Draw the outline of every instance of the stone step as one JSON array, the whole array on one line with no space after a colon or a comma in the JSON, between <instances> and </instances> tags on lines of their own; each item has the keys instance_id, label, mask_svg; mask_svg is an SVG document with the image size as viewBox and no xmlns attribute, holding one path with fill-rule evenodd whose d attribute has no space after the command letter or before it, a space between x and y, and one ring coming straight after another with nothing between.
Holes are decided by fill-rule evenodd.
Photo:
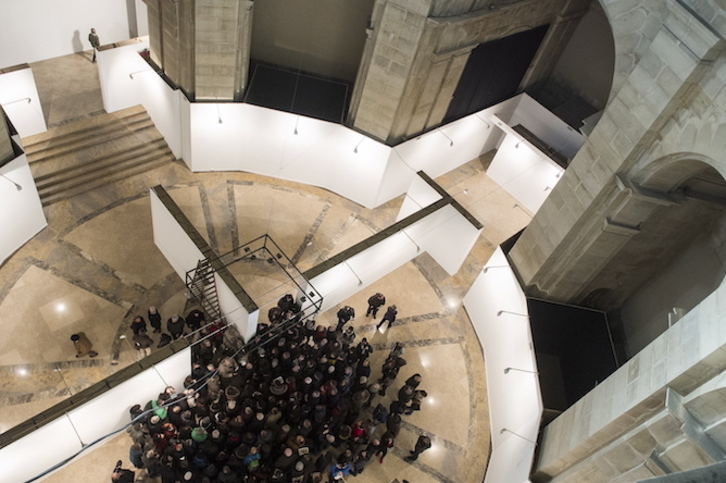
<instances>
[{"instance_id":1,"label":"stone step","mask_svg":"<svg viewBox=\"0 0 726 483\"><path fill-rule=\"evenodd\" d=\"M128 119L123 123L108 124L94 129L90 128L58 140L57 142L50 141L45 148L30 152L25 151L30 165L43 162L56 160L64 156L73 154L84 149L92 148L99 149L99 145L108 143L113 140L129 136L137 136L144 131L155 127L148 115L136 114L132 119Z\"/></svg>"},{"instance_id":2,"label":"stone step","mask_svg":"<svg viewBox=\"0 0 726 483\"><path fill-rule=\"evenodd\" d=\"M115 166L156 151L160 149L165 151L164 156L169 150L163 138L159 134L159 138L152 142L121 151L116 151L101 157L95 157L88 160L78 160L74 163L68 163L67 165L53 166L56 168L44 173L37 166L32 169L38 190L43 190L49 185L61 183L69 179L74 179L80 176L91 173L95 173L105 168L111 168Z\"/></svg>"},{"instance_id":3,"label":"stone step","mask_svg":"<svg viewBox=\"0 0 726 483\"><path fill-rule=\"evenodd\" d=\"M120 165L107 168L99 172L95 172L88 176L83 176L63 183L61 187L57 187L55 183L47 187L43 191L39 190L43 206L47 206L55 202L78 195L82 193L114 183L148 171L174 161L174 157L168 147L164 150L152 153L139 158L130 160Z\"/></svg>"},{"instance_id":4,"label":"stone step","mask_svg":"<svg viewBox=\"0 0 726 483\"><path fill-rule=\"evenodd\" d=\"M45 132L23 138L21 138L25 153L33 153L43 149L62 139L79 134L86 130L101 127L110 124L116 124L126 118L133 117L139 114L143 116L147 113L141 105L137 105L129 108L112 113L104 114L78 120L64 125L49 129Z\"/></svg>"}]
</instances>

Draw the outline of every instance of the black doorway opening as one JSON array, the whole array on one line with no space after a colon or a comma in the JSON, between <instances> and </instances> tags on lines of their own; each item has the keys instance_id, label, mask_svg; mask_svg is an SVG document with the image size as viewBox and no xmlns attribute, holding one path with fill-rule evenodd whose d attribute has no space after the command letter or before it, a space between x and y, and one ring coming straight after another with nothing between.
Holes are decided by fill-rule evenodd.
<instances>
[{"instance_id":1,"label":"black doorway opening","mask_svg":"<svg viewBox=\"0 0 726 483\"><path fill-rule=\"evenodd\" d=\"M514 95L524 76L550 25L545 25L501 39L481 44L472 51L443 122L445 124L498 103Z\"/></svg>"}]
</instances>

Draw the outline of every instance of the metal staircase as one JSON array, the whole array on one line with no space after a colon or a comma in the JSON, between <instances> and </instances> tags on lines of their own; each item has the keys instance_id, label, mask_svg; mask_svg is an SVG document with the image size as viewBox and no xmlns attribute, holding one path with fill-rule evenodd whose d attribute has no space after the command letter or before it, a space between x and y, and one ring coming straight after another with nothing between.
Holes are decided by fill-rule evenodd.
<instances>
[{"instance_id":1,"label":"metal staircase","mask_svg":"<svg viewBox=\"0 0 726 483\"><path fill-rule=\"evenodd\" d=\"M211 319L209 322L218 321L225 323L219 304L217 290L215 280L215 271L207 259L203 259L198 262L197 268L186 273L187 301L184 311L185 315L195 305L199 304Z\"/></svg>"}]
</instances>

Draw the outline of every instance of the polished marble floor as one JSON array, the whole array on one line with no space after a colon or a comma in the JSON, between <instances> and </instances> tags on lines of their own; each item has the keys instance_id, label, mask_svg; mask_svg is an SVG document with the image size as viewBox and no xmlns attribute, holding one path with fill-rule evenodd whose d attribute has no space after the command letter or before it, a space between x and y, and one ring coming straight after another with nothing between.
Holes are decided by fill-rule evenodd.
<instances>
[{"instance_id":1,"label":"polished marble floor","mask_svg":"<svg viewBox=\"0 0 726 483\"><path fill-rule=\"evenodd\" d=\"M0 430L4 431L132 362L138 355L119 335L130 334L129 319L154 304L165 318L184 309L184 286L152 241L148 187L161 183L219 254L267 232L304 271L393 223L403 198L395 199L375 209L367 209L322 189L245 173L190 173L181 160L101 189L91 191L45 208L49 226L0 267L0 316L7 335L0 343ZM525 226L531 218L513 198L488 178L484 171L493 154L489 153L436 180L486 226L458 274L450 276L425 253L343 303L355 307L359 316L352 322L359 337L367 336L377 349L373 356L374 376L393 341L405 341L407 364L398 379L420 372L429 395L421 412L408 417L391 456L381 465L373 461L364 474L348 480L376 483L407 479L412 483L444 482L461 483L482 482L489 451L488 412L483 353L460 301L496 246ZM49 124L62 124L70 119L97 115L101 90L86 80L96 78L95 66L77 54L32 65L33 69L57 72L57 76L35 74ZM129 437L123 434L59 470L44 481L106 481L117 458L128 464ZM364 317L367 296L378 290L399 307L399 321L384 334L376 332L372 320ZM77 331L85 331L100 354L96 359L76 360L69 335ZM402 460L420 434L432 435L433 447L412 464ZM73 83L74 76L83 77L81 92L71 94L76 102L66 103L56 82ZM320 316L322 322L332 319L336 309Z\"/></svg>"}]
</instances>

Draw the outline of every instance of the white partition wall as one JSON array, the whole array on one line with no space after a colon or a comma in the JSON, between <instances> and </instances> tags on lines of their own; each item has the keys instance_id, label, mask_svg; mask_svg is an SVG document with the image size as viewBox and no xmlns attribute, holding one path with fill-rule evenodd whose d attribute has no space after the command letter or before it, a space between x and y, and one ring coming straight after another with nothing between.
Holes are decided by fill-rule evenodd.
<instances>
[{"instance_id":1,"label":"white partition wall","mask_svg":"<svg viewBox=\"0 0 726 483\"><path fill-rule=\"evenodd\" d=\"M543 408L525 296L502 250L498 247L464 298L464 304L484 351L485 359L492 444L492 452L484 483L518 483L528 481L534 455L540 420Z\"/></svg>"},{"instance_id":2,"label":"white partition wall","mask_svg":"<svg viewBox=\"0 0 726 483\"><path fill-rule=\"evenodd\" d=\"M142 104L176 157L180 158L186 155L183 149L184 135L188 132L189 114L183 110L190 106L179 89L172 89L164 81L138 53L148 47L148 37L144 37L131 44L98 52L98 60L99 78L104 106L106 112L112 112Z\"/></svg>"},{"instance_id":3,"label":"white partition wall","mask_svg":"<svg viewBox=\"0 0 726 483\"><path fill-rule=\"evenodd\" d=\"M329 189L365 206L373 206L390 151L389 147L337 124L243 103L193 103L191 107L191 166L193 171L246 171L304 183Z\"/></svg>"},{"instance_id":4,"label":"white partition wall","mask_svg":"<svg viewBox=\"0 0 726 483\"><path fill-rule=\"evenodd\" d=\"M443 198L441 194L437 191L420 176L416 176L412 180L404 198L403 202L396 219L397 222L430 205Z\"/></svg>"},{"instance_id":5,"label":"white partition wall","mask_svg":"<svg viewBox=\"0 0 726 483\"><path fill-rule=\"evenodd\" d=\"M388 237L310 280L310 282L324 298L322 311L327 310L411 260L426 250L450 275L456 273L476 241L481 230L476 228L460 213L450 205L446 205L402 230Z\"/></svg>"},{"instance_id":6,"label":"white partition wall","mask_svg":"<svg viewBox=\"0 0 726 483\"><path fill-rule=\"evenodd\" d=\"M215 281L220 309L224 315L227 324L234 324L238 329L240 334L248 341L256 332L259 309L251 314L247 311L231 289L217 273L215 273Z\"/></svg>"},{"instance_id":7,"label":"white partition wall","mask_svg":"<svg viewBox=\"0 0 726 483\"><path fill-rule=\"evenodd\" d=\"M181 225L152 189L150 193L154 242L182 280L186 283L186 274L191 270L196 269L198 262L203 259L207 258ZM249 314L234 292L219 274L215 273L215 281L220 309L228 324L235 324L245 340L249 340L256 331L258 311Z\"/></svg>"},{"instance_id":8,"label":"white partition wall","mask_svg":"<svg viewBox=\"0 0 726 483\"><path fill-rule=\"evenodd\" d=\"M20 136L25 137L47 131L47 128L34 77L31 68L27 68L0 74L0 103Z\"/></svg>"},{"instance_id":9,"label":"white partition wall","mask_svg":"<svg viewBox=\"0 0 726 483\"><path fill-rule=\"evenodd\" d=\"M156 245L182 280L185 281L187 272L196 268L199 261L205 258L200 250L164 205L155 192L150 190L150 200L152 216L152 225L154 240Z\"/></svg>"},{"instance_id":10,"label":"white partition wall","mask_svg":"<svg viewBox=\"0 0 726 483\"><path fill-rule=\"evenodd\" d=\"M40 231L47 226L47 222L36 186L25 153L0 168L0 201L5 208L0 214L0 224L3 228L3 233L0 237L0 264L21 247Z\"/></svg>"},{"instance_id":11,"label":"white partition wall","mask_svg":"<svg viewBox=\"0 0 726 483\"><path fill-rule=\"evenodd\" d=\"M105 109L109 112L139 104L144 106L176 156L183 158L192 171L245 171L326 188L370 209L405 193L417 172L422 170L432 177L437 177L495 148L500 148L490 168L493 177L534 214L557 181L561 168L514 132L511 125L522 124L541 139L567 156L573 156L582 143L582 137L532 99L523 94L402 143L392 148L342 125L243 103L189 103L181 92L168 86L137 53L149 44L144 39L139 43L99 52L99 70ZM517 171L511 160L520 155L504 148L520 143L538 155L536 162L530 162L524 170ZM516 134L518 143L506 140Z\"/></svg>"},{"instance_id":12,"label":"white partition wall","mask_svg":"<svg viewBox=\"0 0 726 483\"><path fill-rule=\"evenodd\" d=\"M63 416L45 425L16 441L0 449L0 468L2 468L2 481L15 482L27 481L37 476L39 469L45 468L49 469L78 453L91 443L104 437L123 427L129 422L128 409L135 404L143 405L151 399L156 397L169 385L182 392L184 378L190 373L191 348L186 348L126 381L108 390L80 407L70 410ZM28 455L32 455L32 464L28 464Z\"/></svg>"},{"instance_id":13,"label":"white partition wall","mask_svg":"<svg viewBox=\"0 0 726 483\"><path fill-rule=\"evenodd\" d=\"M521 125L549 146L568 159L572 159L584 142L584 137L538 103L526 94L522 94L495 108L491 118L493 122L504 134L495 156L487 170L487 175L514 197L532 214L536 213L559 180L564 169L517 131L513 127Z\"/></svg>"},{"instance_id":14,"label":"white partition wall","mask_svg":"<svg viewBox=\"0 0 726 483\"><path fill-rule=\"evenodd\" d=\"M129 30L126 0L7 0L2 2L2 15L0 15L0 68L16 65L26 62L30 63L92 49L87 38L91 28L96 28L102 44L106 44L129 39Z\"/></svg>"},{"instance_id":15,"label":"white partition wall","mask_svg":"<svg viewBox=\"0 0 726 483\"><path fill-rule=\"evenodd\" d=\"M536 213L559 181L564 170L546 155L530 144L514 131L510 131L504 138L492 162L487 170L487 175L512 196L532 214Z\"/></svg>"}]
</instances>

